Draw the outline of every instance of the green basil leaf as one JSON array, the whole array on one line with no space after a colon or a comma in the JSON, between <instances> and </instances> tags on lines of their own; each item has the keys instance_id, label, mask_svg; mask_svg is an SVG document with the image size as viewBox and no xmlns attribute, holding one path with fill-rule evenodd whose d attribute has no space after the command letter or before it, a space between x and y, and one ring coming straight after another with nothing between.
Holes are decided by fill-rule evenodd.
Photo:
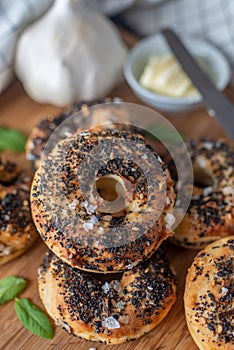
<instances>
[{"instance_id":1,"label":"green basil leaf","mask_svg":"<svg viewBox=\"0 0 234 350\"><path fill-rule=\"evenodd\" d=\"M187 138L185 136L179 133L175 130L174 129L162 124L149 124L146 130L148 131L147 136L152 137L156 137L160 141L164 142L163 141L175 144L178 144Z\"/></svg>"},{"instance_id":2,"label":"green basil leaf","mask_svg":"<svg viewBox=\"0 0 234 350\"><path fill-rule=\"evenodd\" d=\"M32 303L32 302L25 298L19 299L16 298L15 303L15 310L20 321L24 326L26 328L34 334L39 336L43 338L52 339L54 335L54 332L51 324L49 319L45 313L38 307Z\"/></svg>"},{"instance_id":3,"label":"green basil leaf","mask_svg":"<svg viewBox=\"0 0 234 350\"><path fill-rule=\"evenodd\" d=\"M10 277L6 277L0 280L0 304L3 304L13 299L18 295L25 289L27 282L23 278L12 276L8 276Z\"/></svg>"},{"instance_id":4,"label":"green basil leaf","mask_svg":"<svg viewBox=\"0 0 234 350\"><path fill-rule=\"evenodd\" d=\"M23 152L25 151L26 137L23 133L18 130L14 129L8 129L4 127L0 126L0 150L9 150L19 152Z\"/></svg>"}]
</instances>

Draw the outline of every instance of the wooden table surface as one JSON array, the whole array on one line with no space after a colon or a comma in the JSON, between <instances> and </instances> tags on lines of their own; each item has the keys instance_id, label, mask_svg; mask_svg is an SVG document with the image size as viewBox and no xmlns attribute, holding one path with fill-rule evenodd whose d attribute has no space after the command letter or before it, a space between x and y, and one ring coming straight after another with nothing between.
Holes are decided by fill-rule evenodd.
<instances>
[{"instance_id":1,"label":"wooden table surface","mask_svg":"<svg viewBox=\"0 0 234 350\"><path fill-rule=\"evenodd\" d=\"M93 347L99 350L107 349L114 350L196 350L197 348L189 334L184 317L183 300L184 283L186 272L192 261L195 252L180 248L167 244L168 257L176 272L178 283L177 301L168 315L157 328L138 340L117 346L106 346L100 343L89 342L69 335L59 327L55 327L55 337L51 340L45 340L33 335L20 324L15 313L13 301L1 306L0 307L0 350L37 350L41 349L72 350L87 350ZM16 81L0 96L0 125L17 128L28 134L33 126L43 117L49 114L57 113L61 110L50 105L38 104L30 99L25 93L20 83ZM22 276L28 280L28 286L21 296L29 298L43 309L37 290L37 269L47 248L40 237L30 250L22 256L0 268L0 278L12 275ZM165 115L172 124L181 132L189 138L209 137L216 138L224 136L222 131L213 118L209 117L205 109L201 109L191 113L178 116ZM109 96L118 96L127 102L142 103L133 93L124 81L120 86L113 91ZM21 167L29 167L24 155L16 155L8 152L7 156L17 161ZM234 91L231 87L226 90L230 98L234 101ZM131 45L135 40L124 35L127 42Z\"/></svg>"}]
</instances>

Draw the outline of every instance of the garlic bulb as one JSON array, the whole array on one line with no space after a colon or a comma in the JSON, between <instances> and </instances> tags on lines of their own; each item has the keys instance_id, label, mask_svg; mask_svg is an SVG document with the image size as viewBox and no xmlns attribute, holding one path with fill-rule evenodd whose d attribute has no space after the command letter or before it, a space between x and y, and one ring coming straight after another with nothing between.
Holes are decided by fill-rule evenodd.
<instances>
[{"instance_id":1,"label":"garlic bulb","mask_svg":"<svg viewBox=\"0 0 234 350\"><path fill-rule=\"evenodd\" d=\"M99 14L88 11L85 7L81 6L77 0L56 0L54 4L44 16L25 30L19 39L16 55L15 70L17 75L22 82L27 93L35 100L42 103L50 103L55 105L62 106L73 102L79 99L92 99L101 97L107 94L109 90L113 87L122 75L122 66L126 51L113 24L106 18Z\"/></svg>"},{"instance_id":2,"label":"garlic bulb","mask_svg":"<svg viewBox=\"0 0 234 350\"><path fill-rule=\"evenodd\" d=\"M52 5L53 0L23 0L19 1L11 0L1 0L0 3L0 93L10 84L14 77L13 70L13 66L15 51L16 44L18 36L21 30L38 18Z\"/></svg>"}]
</instances>

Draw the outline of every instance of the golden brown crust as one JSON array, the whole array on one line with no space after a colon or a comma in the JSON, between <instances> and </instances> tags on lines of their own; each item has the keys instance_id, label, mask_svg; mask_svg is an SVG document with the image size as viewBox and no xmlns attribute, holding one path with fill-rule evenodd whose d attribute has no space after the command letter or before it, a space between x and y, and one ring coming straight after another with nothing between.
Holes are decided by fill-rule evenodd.
<instances>
[{"instance_id":1,"label":"golden brown crust","mask_svg":"<svg viewBox=\"0 0 234 350\"><path fill-rule=\"evenodd\" d=\"M162 241L172 234L172 228L168 220L174 204L174 193L171 179L169 173L162 163L157 162L158 170L153 163L148 164L147 179L139 167L132 162L124 160L127 150L124 141L119 146L117 140L132 141L134 148L134 157L146 146L143 137L139 135L116 130L107 130L94 133L88 131L81 134L75 134L65 140L59 142L48 158L49 167L44 171L42 166L35 175L32 187L31 196L32 215L36 226L43 239L51 250L59 257L74 267L97 272L111 272L129 269L140 261L148 259L160 245ZM134 188L134 195L133 199L120 216L107 215L95 209L95 203L88 204L84 199L84 191L81 196L80 184L77 180L77 172L85 154L88 155L92 147L96 146L110 140L117 143L119 157L111 159L104 168L100 168L96 176L117 175L122 181L128 180ZM87 194L92 193L92 181L87 181ZM149 188L151 177L157 181L157 187ZM87 168L83 166L81 179L89 178L86 173ZM92 157L92 167L99 161L98 157ZM157 155L151 150L151 157L157 161ZM126 227L130 229L126 240ZM86 227L87 222L91 227L87 231ZM53 190L56 194L53 199ZM155 220L155 211L158 216ZM100 234L99 227L103 228ZM66 157L64 164L64 153Z\"/></svg>"},{"instance_id":2,"label":"golden brown crust","mask_svg":"<svg viewBox=\"0 0 234 350\"><path fill-rule=\"evenodd\" d=\"M27 249L21 248L23 249L16 249L13 247L5 244L1 242L0 243L0 265L2 265L12 260L13 260L24 253L29 247L28 245Z\"/></svg>"},{"instance_id":3,"label":"golden brown crust","mask_svg":"<svg viewBox=\"0 0 234 350\"><path fill-rule=\"evenodd\" d=\"M23 171L19 172L15 164L10 163L2 164L1 162L0 171L0 244L1 248L0 259L0 264L7 262L22 254L24 252L31 246L38 236L31 217L30 202L30 190L31 182L28 176Z\"/></svg>"},{"instance_id":4,"label":"golden brown crust","mask_svg":"<svg viewBox=\"0 0 234 350\"><path fill-rule=\"evenodd\" d=\"M184 298L186 318L189 330L195 342L201 350L214 350L219 349L226 350L230 350L234 348L234 259L234 236L229 236L212 243L197 254L194 261L187 274Z\"/></svg>"},{"instance_id":5,"label":"golden brown crust","mask_svg":"<svg viewBox=\"0 0 234 350\"><path fill-rule=\"evenodd\" d=\"M107 98L106 99L102 99L87 101L82 101L66 108L59 115L44 117L31 131L26 146L26 156L31 162L34 170L38 169L40 165L40 160L44 149L48 140L55 130L66 120L76 113L81 112L83 113L79 115L77 126L73 123L69 124L65 131L64 127L64 134L60 133L61 139L66 138L69 133L74 133L79 127L86 128L92 127L98 124L103 124L109 122L128 123L128 114L121 107L115 106L113 116L111 113L111 106L107 105L102 108L99 108L96 112L87 108L100 104L106 103L110 103L114 100ZM104 111L104 113L100 113L100 111Z\"/></svg>"},{"instance_id":6,"label":"golden brown crust","mask_svg":"<svg viewBox=\"0 0 234 350\"><path fill-rule=\"evenodd\" d=\"M12 182L17 176L19 172L19 170L16 165L17 164L8 161L3 163L0 157L0 183L5 184Z\"/></svg>"},{"instance_id":7,"label":"golden brown crust","mask_svg":"<svg viewBox=\"0 0 234 350\"><path fill-rule=\"evenodd\" d=\"M234 152L234 147L224 141L221 140L217 141L191 141L188 145L193 163L195 182L192 199L187 213L182 221L175 230L175 234L172 240L177 244L187 248L198 249L202 248L213 241L223 237L234 233L234 160L233 156Z\"/></svg>"},{"instance_id":8,"label":"golden brown crust","mask_svg":"<svg viewBox=\"0 0 234 350\"><path fill-rule=\"evenodd\" d=\"M116 274L108 276L108 282L103 280L103 276L99 274L88 273L72 267L64 263L51 253L47 254L39 270L39 290L40 296L48 312L53 319L70 333L89 340L105 342L109 344L117 344L138 338L156 327L167 314L176 300L176 288L173 274L170 269L167 261L159 249L147 262L138 265L131 270L124 273L116 278Z\"/></svg>"}]
</instances>

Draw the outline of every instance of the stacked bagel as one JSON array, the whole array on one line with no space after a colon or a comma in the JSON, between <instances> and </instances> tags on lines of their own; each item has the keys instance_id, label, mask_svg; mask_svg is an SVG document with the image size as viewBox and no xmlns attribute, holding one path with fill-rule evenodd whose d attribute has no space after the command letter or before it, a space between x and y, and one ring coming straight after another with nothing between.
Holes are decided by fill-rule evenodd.
<instances>
[{"instance_id":1,"label":"stacked bagel","mask_svg":"<svg viewBox=\"0 0 234 350\"><path fill-rule=\"evenodd\" d=\"M234 234L234 149L234 145L222 139L216 141L208 139L195 141L193 140L187 142L187 146L191 157L194 173L194 182L192 198L187 212L184 218L175 230L175 234L172 240L177 244L186 248L193 249L199 249L203 248L208 244L216 240ZM184 190L186 193L186 186Z\"/></svg>"},{"instance_id":2,"label":"stacked bagel","mask_svg":"<svg viewBox=\"0 0 234 350\"><path fill-rule=\"evenodd\" d=\"M185 311L188 328L192 337L200 350L213 350L217 349L230 350L234 348L234 292L234 236L227 236L211 243L198 253L194 261L187 274L184 297Z\"/></svg>"},{"instance_id":3,"label":"stacked bagel","mask_svg":"<svg viewBox=\"0 0 234 350\"><path fill-rule=\"evenodd\" d=\"M185 248L194 249L203 248L195 257L186 277L184 300L186 321L191 335L200 350L213 350L217 349L230 350L234 349L234 231L234 145L224 140L200 140L198 141L189 141L187 145L190 153L194 171L194 182L192 198L187 212L180 224L176 227L173 242Z\"/></svg>"},{"instance_id":4,"label":"stacked bagel","mask_svg":"<svg viewBox=\"0 0 234 350\"><path fill-rule=\"evenodd\" d=\"M53 145L35 173L31 191L31 204L33 219L37 229L50 250L46 255L39 271L39 293L48 312L55 321L70 333L91 340L104 342L108 344L115 344L138 338L151 330L166 316L176 299L176 289L174 276L160 246L166 238L172 236L174 219L172 212L175 199L172 180L169 172L160 158L146 142L142 135L135 132L127 131L122 127L117 128L115 123L104 127L97 126L102 115L107 116L108 105L99 109L98 115L99 121L92 119L94 128L85 130L78 129L58 141ZM117 118L122 117L122 122L127 122L127 115L117 106ZM86 109L83 102L82 107L85 116L91 112L91 118L96 112ZM50 123L56 125L56 121L50 119ZM30 149L31 139L28 145L28 154ZM142 167L137 163L142 162Z\"/></svg>"},{"instance_id":5,"label":"stacked bagel","mask_svg":"<svg viewBox=\"0 0 234 350\"><path fill-rule=\"evenodd\" d=\"M39 289L41 298L48 312L56 322L70 333L88 339L114 344L137 338L154 328L166 315L175 301L175 287L174 276L160 247L163 240L172 235L172 210L175 198L170 175L161 160L147 144L142 136L128 126L128 116L122 108L104 105L99 110L87 108L101 101L79 103L56 117L45 118L32 132L27 145L27 153L36 171L31 194L33 216L37 229L50 249L39 270ZM192 197L187 213L175 231L171 240L182 247L196 249L204 248L196 257L187 275L184 298L186 315L189 331L200 349L232 348L234 343L233 322L233 259L234 239L233 235L234 205L233 146L225 141L199 140L186 143L191 157L195 177ZM106 164L100 168L95 181L102 197L89 196L93 187L83 179L89 178L90 170L96 167L102 151L82 167L82 160L90 155L91 149L110 142L124 141L125 146L118 146L118 158L112 156ZM93 126L82 131L76 123L77 130L73 130L74 123L67 125L57 139L49 149L46 168L39 167L41 154L51 133L74 112L78 112L82 126ZM160 160L162 171L149 160L147 165L150 170L147 179L134 162L124 162L121 157L128 153L127 140L137 144L132 150L137 159L149 158L142 151L145 145L154 158ZM163 151L159 154L168 165L174 181L178 181L175 165L169 154ZM118 210L106 213L110 201L114 201ZM185 184L180 201L191 192L191 188ZM161 212L155 220L153 209L161 202ZM67 218L73 217L74 213L80 219L71 223ZM158 186L152 186L155 168ZM105 128L98 125L110 121L114 123ZM116 121L126 124L116 128ZM124 210L117 206L124 203ZM124 230L130 223L130 231ZM149 192L156 196L148 198ZM115 202L116 194L121 199ZM66 161L61 167L61 159ZM103 153L109 154L106 148Z\"/></svg>"},{"instance_id":6,"label":"stacked bagel","mask_svg":"<svg viewBox=\"0 0 234 350\"><path fill-rule=\"evenodd\" d=\"M4 264L14 259L24 253L34 242L38 236L37 232L32 221L30 206L30 194L31 178L23 171L19 170L15 163L2 161L0 157L0 265Z\"/></svg>"}]
</instances>

